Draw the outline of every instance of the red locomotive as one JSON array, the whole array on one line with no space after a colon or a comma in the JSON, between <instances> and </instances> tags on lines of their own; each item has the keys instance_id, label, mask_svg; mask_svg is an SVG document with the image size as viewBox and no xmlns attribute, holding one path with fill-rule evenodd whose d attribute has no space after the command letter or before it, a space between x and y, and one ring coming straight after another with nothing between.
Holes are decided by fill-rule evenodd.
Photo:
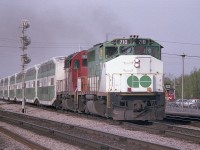
<instances>
[{"instance_id":1,"label":"red locomotive","mask_svg":"<svg viewBox=\"0 0 200 150\"><path fill-rule=\"evenodd\" d=\"M85 102L84 99L79 98L81 97L86 93L87 89L87 77L88 73L87 60L87 50L83 50L83 51L72 54L68 56L65 60L64 68L65 72L65 82L64 80L65 86L63 87L65 87L62 94L62 108L64 109L68 109L74 111L80 111L78 112L84 111L85 106Z\"/></svg>"}]
</instances>

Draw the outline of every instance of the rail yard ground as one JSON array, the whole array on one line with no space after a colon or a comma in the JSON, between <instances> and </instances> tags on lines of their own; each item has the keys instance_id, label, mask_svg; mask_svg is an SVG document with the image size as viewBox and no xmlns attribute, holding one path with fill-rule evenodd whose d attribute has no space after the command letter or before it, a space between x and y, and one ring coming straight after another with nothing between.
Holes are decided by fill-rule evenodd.
<instances>
[{"instance_id":1,"label":"rail yard ground","mask_svg":"<svg viewBox=\"0 0 200 150\"><path fill-rule=\"evenodd\" d=\"M159 144L170 146L179 149L200 149L200 145L184 140L179 140L174 138L164 137L159 135L151 134L146 132L129 130L123 128L118 125L112 125L108 123L100 121L96 121L89 119L73 116L72 116L68 114L64 114L57 112L48 111L41 108L37 108L29 106L26 106L26 111L25 115L28 115L46 119L53 120L58 122L69 123L73 125L81 126L92 129L106 132L118 135L121 135L125 137L137 139L155 143L161 143ZM8 103L4 101L0 101L0 109L3 110L19 113L21 113L21 105L18 104ZM42 143L43 145L48 142L47 141L51 143L52 144L45 144L48 145L52 145L48 148L51 149L59 149L51 146L58 144L56 145L60 145L60 149L67 149L67 145L61 148L61 144L66 144L64 143L59 143L59 141L55 141L51 139L47 140L44 140ZM36 139L41 139L41 137L35 137L37 138L32 140L35 141L42 141ZM4 125L6 124L2 125L9 128L12 128L11 125ZM32 137L31 135L27 134L24 136L28 138ZM17 128L16 131L17 132L21 134L20 129ZM74 149L78 149L77 147L73 147Z\"/></svg>"}]
</instances>

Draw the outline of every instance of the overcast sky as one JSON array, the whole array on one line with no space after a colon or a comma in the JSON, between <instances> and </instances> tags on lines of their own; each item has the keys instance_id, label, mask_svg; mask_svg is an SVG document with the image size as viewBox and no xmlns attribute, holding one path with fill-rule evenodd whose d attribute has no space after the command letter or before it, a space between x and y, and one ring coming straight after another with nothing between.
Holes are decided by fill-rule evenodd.
<instances>
[{"instance_id":1,"label":"overcast sky","mask_svg":"<svg viewBox=\"0 0 200 150\"><path fill-rule=\"evenodd\" d=\"M110 39L132 35L138 35L143 38L150 38L160 43L163 47L162 56L164 63L164 70L165 74L171 74L175 76L180 76L182 72L182 59L179 55L186 54L185 63L185 74L189 74L195 68L200 69L200 0L0 0L0 78L19 72L21 68L20 54L23 52L20 49L20 42L21 30L19 27L22 19L26 19L30 20L31 26L27 29L26 34L31 37L32 42L26 51L31 57L32 61L27 67L29 67L55 56L65 56L79 50L79 46L83 49L87 49L98 43L106 41L106 32ZM198 56L196 57L188 57L190 56Z\"/></svg>"}]
</instances>

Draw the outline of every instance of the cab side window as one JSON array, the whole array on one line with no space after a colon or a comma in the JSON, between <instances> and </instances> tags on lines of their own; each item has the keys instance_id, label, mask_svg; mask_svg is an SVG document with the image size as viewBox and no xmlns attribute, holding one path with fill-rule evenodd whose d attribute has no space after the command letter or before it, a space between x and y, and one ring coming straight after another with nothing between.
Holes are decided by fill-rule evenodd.
<instances>
[{"instance_id":1,"label":"cab side window","mask_svg":"<svg viewBox=\"0 0 200 150\"><path fill-rule=\"evenodd\" d=\"M80 61L79 60L75 60L74 63L74 69L79 69L80 67Z\"/></svg>"},{"instance_id":2,"label":"cab side window","mask_svg":"<svg viewBox=\"0 0 200 150\"><path fill-rule=\"evenodd\" d=\"M118 54L118 48L116 47L106 47L105 50L105 57L108 58L109 58L117 54Z\"/></svg>"}]
</instances>

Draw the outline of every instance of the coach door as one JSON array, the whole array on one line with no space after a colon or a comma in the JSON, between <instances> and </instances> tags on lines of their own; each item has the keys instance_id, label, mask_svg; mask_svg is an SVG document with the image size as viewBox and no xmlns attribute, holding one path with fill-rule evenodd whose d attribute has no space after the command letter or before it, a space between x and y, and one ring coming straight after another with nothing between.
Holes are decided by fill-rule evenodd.
<instances>
[{"instance_id":1,"label":"coach door","mask_svg":"<svg viewBox=\"0 0 200 150\"><path fill-rule=\"evenodd\" d=\"M54 95L55 91L55 86L54 81L54 77L50 76L48 78L48 100L52 100L55 94Z\"/></svg>"},{"instance_id":2,"label":"coach door","mask_svg":"<svg viewBox=\"0 0 200 150\"><path fill-rule=\"evenodd\" d=\"M64 80L61 80L57 81L57 92L60 93L63 91L64 91L64 86L65 88L64 84Z\"/></svg>"}]
</instances>

